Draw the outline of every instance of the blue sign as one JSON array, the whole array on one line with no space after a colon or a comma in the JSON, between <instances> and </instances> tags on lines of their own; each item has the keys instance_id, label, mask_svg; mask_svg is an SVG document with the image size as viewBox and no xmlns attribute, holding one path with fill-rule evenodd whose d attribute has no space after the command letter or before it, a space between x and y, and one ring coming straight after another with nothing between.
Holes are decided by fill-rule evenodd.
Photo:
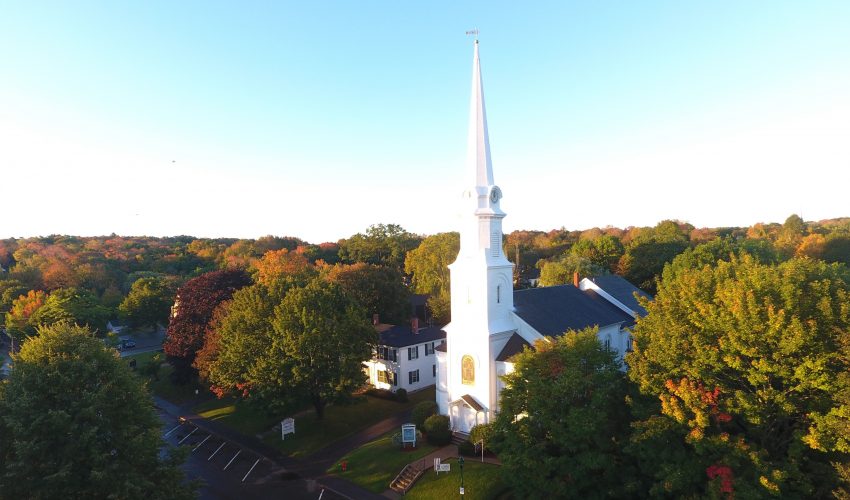
<instances>
[{"instance_id":1,"label":"blue sign","mask_svg":"<svg viewBox=\"0 0 850 500\"><path fill-rule=\"evenodd\" d=\"M402 433L402 444L412 443L415 448L416 444L416 428L415 424L404 424L401 429Z\"/></svg>"}]
</instances>

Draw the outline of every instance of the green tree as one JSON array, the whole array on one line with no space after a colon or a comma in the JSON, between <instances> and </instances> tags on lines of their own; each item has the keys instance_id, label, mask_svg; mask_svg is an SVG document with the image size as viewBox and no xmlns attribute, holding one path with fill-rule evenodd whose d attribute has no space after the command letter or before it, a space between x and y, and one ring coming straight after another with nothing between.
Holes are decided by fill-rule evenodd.
<instances>
[{"instance_id":1,"label":"green tree","mask_svg":"<svg viewBox=\"0 0 850 500\"><path fill-rule=\"evenodd\" d=\"M598 341L595 329L588 329L536 342L535 350L528 349L514 357L515 371L504 377L507 387L501 392L501 408L495 419L491 444L509 473L504 475L518 498L595 498L624 497L631 483L628 473L622 466L622 445L628 435L628 412L623 409L626 392L625 380L615 354L605 349Z\"/></svg>"},{"instance_id":2,"label":"green tree","mask_svg":"<svg viewBox=\"0 0 850 500\"><path fill-rule=\"evenodd\" d=\"M276 336L272 324L275 306L279 304L285 295L285 287L269 288L262 284L256 284L236 291L231 300L220 307L208 330L208 338L203 349L198 354L195 364L201 377L210 383L212 391L220 396L230 394L263 402L271 407L288 405L298 399L299 394L284 389L278 382L283 382L289 367L288 360L282 356L275 358L281 351L275 348Z\"/></svg>"},{"instance_id":3,"label":"green tree","mask_svg":"<svg viewBox=\"0 0 850 500\"><path fill-rule=\"evenodd\" d=\"M345 263L365 262L371 264L390 266L400 270L403 269L406 255L410 251L414 249L419 245L421 238L408 232L398 225L394 224L377 224L369 227L365 234L360 233L340 242L339 257Z\"/></svg>"},{"instance_id":4,"label":"green tree","mask_svg":"<svg viewBox=\"0 0 850 500\"><path fill-rule=\"evenodd\" d=\"M459 233L453 232L435 234L425 238L417 248L409 252L405 260L405 272L412 276L412 286L415 293L429 295L428 306L437 322L444 324L450 320L450 275L448 267L457 257L460 245Z\"/></svg>"},{"instance_id":5,"label":"green tree","mask_svg":"<svg viewBox=\"0 0 850 500\"><path fill-rule=\"evenodd\" d=\"M133 328L146 327L154 328L159 324L167 324L176 293L169 280L158 277L140 278L133 283L127 296L119 306L119 313Z\"/></svg>"},{"instance_id":6,"label":"green tree","mask_svg":"<svg viewBox=\"0 0 850 500\"><path fill-rule=\"evenodd\" d=\"M45 326L60 322L67 321L88 327L95 332L105 333L110 314L109 309L103 306L95 295L87 290L72 288L63 288L51 292L46 299L43 306L34 312L31 319L35 325Z\"/></svg>"},{"instance_id":7,"label":"green tree","mask_svg":"<svg viewBox=\"0 0 850 500\"><path fill-rule=\"evenodd\" d=\"M553 286L573 283L575 273L579 273L581 277L593 276L607 274L607 270L601 266L584 257L570 253L560 259L553 261L543 261L540 276L540 286Z\"/></svg>"},{"instance_id":8,"label":"green tree","mask_svg":"<svg viewBox=\"0 0 850 500\"><path fill-rule=\"evenodd\" d=\"M371 314L379 314L382 320L389 323L402 323L407 321L410 315L409 289L405 286L403 277L400 271L394 268L363 263L350 264L352 265L339 264L327 267L323 274L327 280L339 284L348 295L354 298L360 303L371 321Z\"/></svg>"},{"instance_id":9,"label":"green tree","mask_svg":"<svg viewBox=\"0 0 850 500\"><path fill-rule=\"evenodd\" d=\"M642 231L629 243L623 255L618 262L617 273L640 288L654 295L656 288L656 279L662 272L665 264L672 261L679 254L689 247L688 235L693 228L691 227L686 233L676 221L662 221L653 228Z\"/></svg>"},{"instance_id":10,"label":"green tree","mask_svg":"<svg viewBox=\"0 0 850 500\"><path fill-rule=\"evenodd\" d=\"M290 290L275 311L274 327L277 338L272 352L282 354L292 367L285 382L305 394L314 407L318 418L322 420L326 404L339 398L348 396L365 382L361 364L370 358L378 337L372 327L364 318L364 313L360 305L337 285L320 280L314 280L305 287Z\"/></svg>"},{"instance_id":11,"label":"green tree","mask_svg":"<svg viewBox=\"0 0 850 500\"><path fill-rule=\"evenodd\" d=\"M171 452L161 455L162 441L160 424L146 390L125 364L87 329L64 323L41 328L38 336L27 342L16 357L8 380L0 388L0 498L15 499L84 498L169 499L192 499L194 486L184 482L178 459Z\"/></svg>"},{"instance_id":12,"label":"green tree","mask_svg":"<svg viewBox=\"0 0 850 500\"><path fill-rule=\"evenodd\" d=\"M829 464L849 462L850 444L847 438L850 427L850 275L845 267L806 259L794 259L778 264L763 264L746 254L713 264L691 267L674 264L665 270L655 300L646 304L648 315L638 320L634 333L635 351L627 356L629 375L644 393L659 398L661 405L654 422L666 431L667 446L674 435L692 461L707 472L675 492L662 485L676 484L676 476L669 475L680 466L655 460L647 474L655 477L653 488L674 496L703 495L718 488L734 489L736 497L822 498L839 485L838 472ZM650 442L645 433L638 440Z\"/></svg>"},{"instance_id":13,"label":"green tree","mask_svg":"<svg viewBox=\"0 0 850 500\"><path fill-rule=\"evenodd\" d=\"M10 311L12 306L12 302L19 297L27 294L28 290L19 280L11 279L0 280L0 315L4 315Z\"/></svg>"},{"instance_id":14,"label":"green tree","mask_svg":"<svg viewBox=\"0 0 850 500\"><path fill-rule=\"evenodd\" d=\"M348 396L363 384L362 362L370 358L376 339L375 331L366 320L364 311L357 301L346 294L339 285L320 279L315 279L305 286L290 285L271 289L259 284L237 291L221 316L212 323L217 345L217 354L212 358L201 352L198 357L207 361L206 367L199 367L202 375L212 384L214 391L221 395L227 393L254 399L271 408L286 407L297 401L309 401L314 407L318 417L322 418L327 403Z\"/></svg>"},{"instance_id":15,"label":"green tree","mask_svg":"<svg viewBox=\"0 0 850 500\"><path fill-rule=\"evenodd\" d=\"M579 241L571 247L570 254L585 258L607 271L611 271L615 270L619 260L624 252L624 248L619 238L609 235L602 235L594 239L584 239Z\"/></svg>"}]
</instances>

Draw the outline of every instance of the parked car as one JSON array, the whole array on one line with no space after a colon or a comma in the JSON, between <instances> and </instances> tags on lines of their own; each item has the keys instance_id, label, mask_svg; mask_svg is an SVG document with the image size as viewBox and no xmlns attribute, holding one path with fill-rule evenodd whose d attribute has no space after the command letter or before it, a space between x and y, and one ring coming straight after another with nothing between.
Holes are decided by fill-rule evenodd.
<instances>
[{"instance_id":1,"label":"parked car","mask_svg":"<svg viewBox=\"0 0 850 500\"><path fill-rule=\"evenodd\" d=\"M136 347L136 343L133 339L127 338L122 338L120 342L120 345L122 349L127 349L134 348Z\"/></svg>"}]
</instances>

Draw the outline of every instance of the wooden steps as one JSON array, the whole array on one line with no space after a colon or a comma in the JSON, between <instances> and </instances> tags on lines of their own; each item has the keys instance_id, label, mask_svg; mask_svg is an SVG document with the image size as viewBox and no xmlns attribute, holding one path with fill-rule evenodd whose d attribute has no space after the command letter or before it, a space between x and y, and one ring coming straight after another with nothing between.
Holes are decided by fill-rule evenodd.
<instances>
[{"instance_id":1,"label":"wooden steps","mask_svg":"<svg viewBox=\"0 0 850 500\"><path fill-rule=\"evenodd\" d=\"M390 489L398 493L403 495L412 487L415 482L424 472L424 470L414 464L407 464L404 468L390 484Z\"/></svg>"}]
</instances>

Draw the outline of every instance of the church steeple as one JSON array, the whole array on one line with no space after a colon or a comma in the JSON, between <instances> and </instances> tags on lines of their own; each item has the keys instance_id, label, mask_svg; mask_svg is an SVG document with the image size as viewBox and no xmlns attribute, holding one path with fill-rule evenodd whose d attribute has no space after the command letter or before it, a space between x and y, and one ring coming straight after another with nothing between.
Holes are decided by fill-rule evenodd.
<instances>
[{"instance_id":1,"label":"church steeple","mask_svg":"<svg viewBox=\"0 0 850 500\"><path fill-rule=\"evenodd\" d=\"M468 145L468 156L467 161L475 182L473 186L490 186L494 184L493 176L483 88L483 82L481 76L478 39L474 43L474 51L472 77L472 85L469 120Z\"/></svg>"},{"instance_id":2,"label":"church steeple","mask_svg":"<svg viewBox=\"0 0 850 500\"><path fill-rule=\"evenodd\" d=\"M501 220L505 215L499 205L502 195L500 188L495 185L492 165L480 60L478 39L474 43L471 95L469 117L467 164L469 179L473 183L463 195L468 201L465 209L471 209L472 217L466 216L466 229L461 232L461 254L472 254L485 255L489 261L498 260L500 264L508 263L501 249Z\"/></svg>"}]
</instances>

